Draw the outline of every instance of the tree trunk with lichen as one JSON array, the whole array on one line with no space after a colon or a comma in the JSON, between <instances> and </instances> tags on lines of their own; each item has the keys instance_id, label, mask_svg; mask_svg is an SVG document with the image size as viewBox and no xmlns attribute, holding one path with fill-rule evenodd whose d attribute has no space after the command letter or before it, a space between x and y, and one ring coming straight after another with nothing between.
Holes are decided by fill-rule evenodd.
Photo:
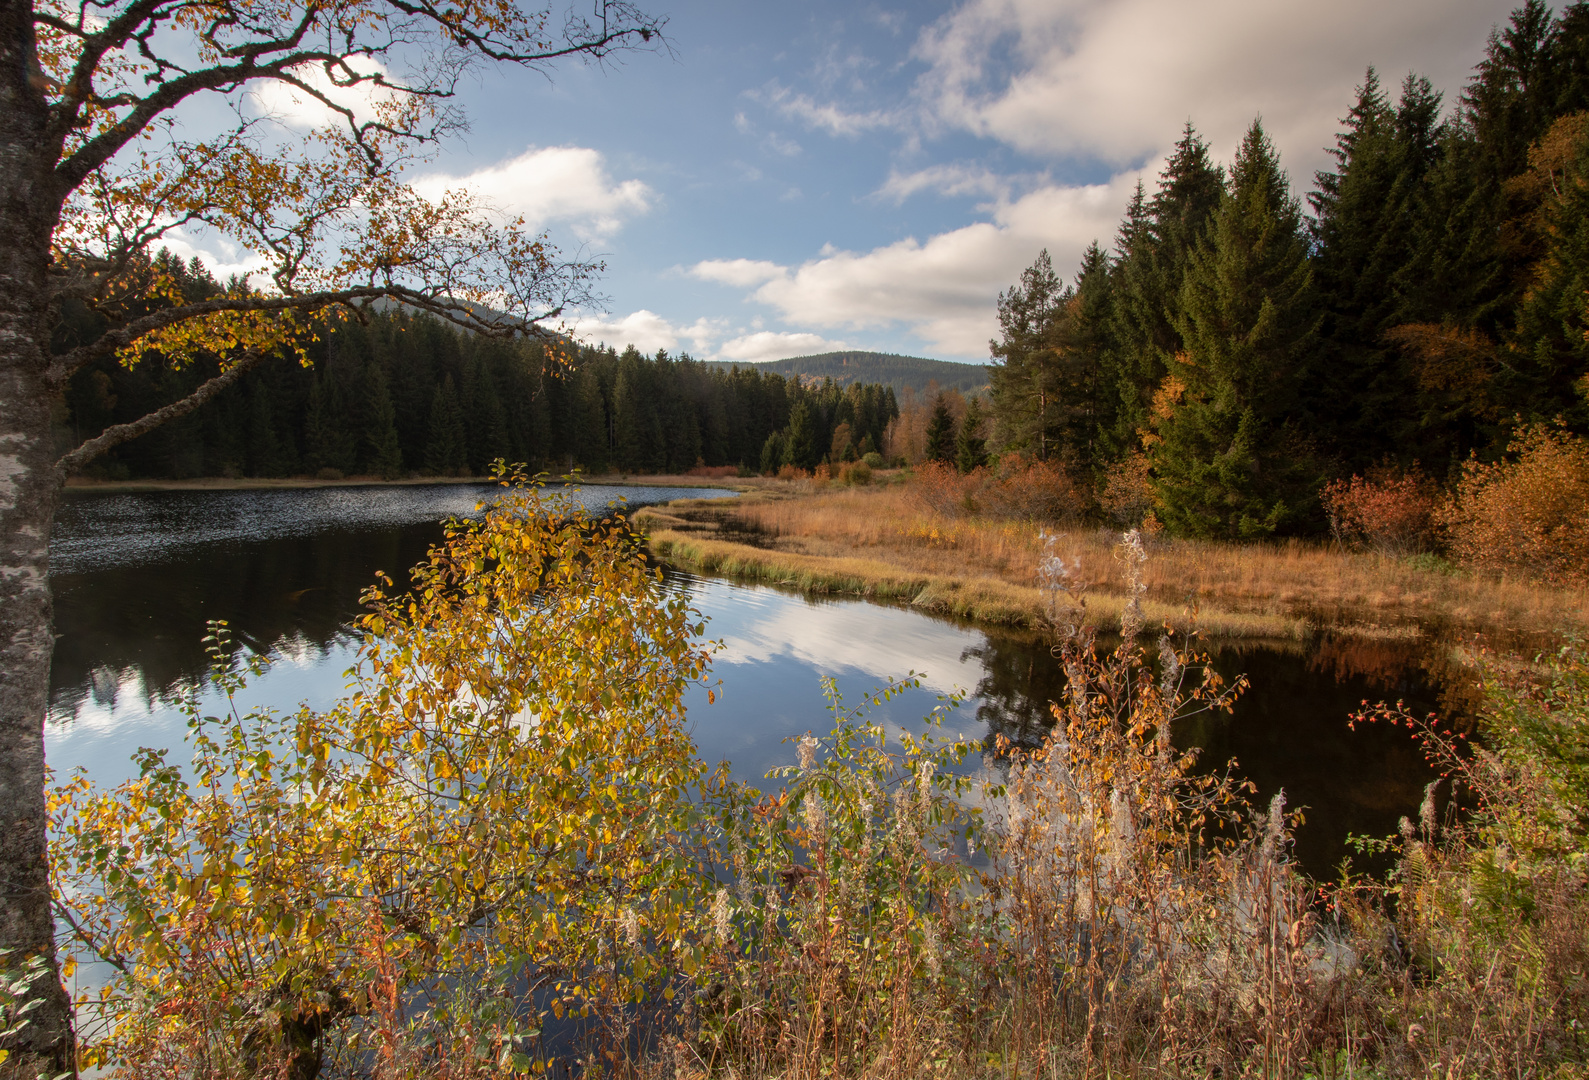
<instances>
[{"instance_id":1,"label":"tree trunk with lichen","mask_svg":"<svg viewBox=\"0 0 1589 1080\"><path fill-rule=\"evenodd\" d=\"M43 1000L26 1014L23 1030L0 1045L14 1056L8 1067L33 1060L50 1074L74 1070L70 1002L59 980L55 955L47 847L43 733L53 641L48 573L48 544L60 487L49 419L57 391L47 378L48 266L51 238L59 206L53 171L43 162L45 105L34 63L32 6L22 0L0 0L0 950L7 951L0 965L13 972L31 957L46 957L49 969L26 992Z\"/></svg>"}]
</instances>

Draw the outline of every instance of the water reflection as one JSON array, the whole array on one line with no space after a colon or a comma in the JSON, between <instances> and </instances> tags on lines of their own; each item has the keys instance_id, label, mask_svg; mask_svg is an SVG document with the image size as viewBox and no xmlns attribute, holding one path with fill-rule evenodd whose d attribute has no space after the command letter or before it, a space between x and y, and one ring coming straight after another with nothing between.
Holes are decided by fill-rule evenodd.
<instances>
[{"instance_id":1,"label":"water reflection","mask_svg":"<svg viewBox=\"0 0 1589 1080\"><path fill-rule=\"evenodd\" d=\"M441 532L429 515L470 509L479 493L395 488L412 501L381 495L361 518L356 500L325 500L303 492L185 494L178 499L144 496L74 501L56 540L56 643L48 755L57 770L83 765L101 782L113 783L128 774L130 754L140 746L178 746L186 726L171 704L177 690L202 687L207 662L199 644L207 619L228 618L242 640L281 658L248 699L280 709L330 703L340 692L355 650L345 627L377 570L395 575L418 560ZM785 738L828 728L820 678L831 674L851 702L891 678L924 672L924 685L875 711L891 730L915 729L946 693L970 694L947 715L947 733L1036 744L1048 727L1048 703L1062 695L1063 678L1044 641L1033 635L990 631L901 607L806 598L771 588L672 574L669 587L685 590L709 621L708 635L722 643L714 664L719 701L708 706L705 687L691 693L688 712L697 744L707 761L729 760L737 777L752 781L793 758ZM1309 807L1296 851L1311 873L1328 874L1344 853L1347 833L1385 835L1418 804L1429 771L1404 732L1382 728L1347 730L1346 717L1366 699L1401 698L1419 712L1462 704L1466 682L1422 641L1328 639L1305 647L1233 647L1216 650L1212 663L1229 679L1245 671L1253 684L1232 716L1202 717L1179 734L1184 743L1201 747L1208 767L1234 758L1264 799L1283 786L1291 805ZM301 499L303 519L285 525Z\"/></svg>"}]
</instances>

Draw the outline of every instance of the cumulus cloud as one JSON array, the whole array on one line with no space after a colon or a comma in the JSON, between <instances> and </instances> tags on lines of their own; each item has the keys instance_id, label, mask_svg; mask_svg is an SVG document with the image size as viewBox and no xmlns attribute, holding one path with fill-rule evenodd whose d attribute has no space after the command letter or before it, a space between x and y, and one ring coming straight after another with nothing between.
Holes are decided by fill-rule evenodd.
<instances>
[{"instance_id":1,"label":"cumulus cloud","mask_svg":"<svg viewBox=\"0 0 1589 1080\"><path fill-rule=\"evenodd\" d=\"M250 89L249 97L256 110L290 127L305 130L348 122L344 115L328 107L312 94L290 84L274 79L258 80ZM337 82L346 80L346 74L338 68L336 81L328 74L323 64L303 64L293 70L293 76L337 104L350 110L359 123L375 121L380 105L394 100L397 92L374 81L362 81L350 86L338 86ZM387 68L373 57L356 56L348 58L347 67L359 76L378 76L391 82Z\"/></svg>"},{"instance_id":2,"label":"cumulus cloud","mask_svg":"<svg viewBox=\"0 0 1589 1080\"><path fill-rule=\"evenodd\" d=\"M676 324L658 314L646 309L641 309L620 318L612 319L590 316L573 320L568 327L580 340L610 345L621 350L631 344L643 353L653 353L660 348L670 352L691 351L700 356L707 356L713 341L725 332L725 320L702 318L687 326Z\"/></svg>"},{"instance_id":3,"label":"cumulus cloud","mask_svg":"<svg viewBox=\"0 0 1589 1080\"><path fill-rule=\"evenodd\" d=\"M999 140L1022 151L1040 155L1085 154L1118 166L1135 165L1161 152L1188 118L1207 134L1220 154L1229 157L1247 124L1259 113L1296 176L1323 164L1323 150L1369 63L1393 86L1409 70L1419 71L1452 96L1464 83L1491 26L1506 19L1512 0L1341 0L1324 16L1307 0L1215 0L1192 5L1180 0L969 0L921 33L914 52L928 67L917 83L916 98L928 122Z\"/></svg>"},{"instance_id":4,"label":"cumulus cloud","mask_svg":"<svg viewBox=\"0 0 1589 1080\"><path fill-rule=\"evenodd\" d=\"M696 278L737 287L751 287L785 275L787 270L772 261L737 258L729 260L707 260L699 262L689 269L689 273Z\"/></svg>"},{"instance_id":5,"label":"cumulus cloud","mask_svg":"<svg viewBox=\"0 0 1589 1080\"><path fill-rule=\"evenodd\" d=\"M663 348L671 353L688 352L698 358L754 363L847 348L846 342L826 338L815 333L758 330L759 319L753 321L752 328L731 328L727 319L700 318L688 325L678 324L650 310L642 309L618 318L587 317L570 322L569 329L581 340L610 345L620 350L631 344L647 355Z\"/></svg>"},{"instance_id":6,"label":"cumulus cloud","mask_svg":"<svg viewBox=\"0 0 1589 1080\"><path fill-rule=\"evenodd\" d=\"M753 363L840 350L848 347L843 341L827 339L815 333L760 331L729 339L719 347L714 358L719 359Z\"/></svg>"},{"instance_id":7,"label":"cumulus cloud","mask_svg":"<svg viewBox=\"0 0 1589 1080\"><path fill-rule=\"evenodd\" d=\"M1050 185L994 208L991 219L932 236L923 242L910 238L863 252L828 249L796 268L743 259L700 262L690 269L696 277L754 289L749 298L776 309L787 323L797 326L867 330L904 327L927 342L937 354L981 360L996 329L996 298L1046 246L1058 267L1074 266L1086 245L1095 239L1110 242L1137 175L1125 173L1106 184L1071 187Z\"/></svg>"},{"instance_id":8,"label":"cumulus cloud","mask_svg":"<svg viewBox=\"0 0 1589 1080\"><path fill-rule=\"evenodd\" d=\"M626 219L649 212L655 199L653 191L638 178L615 182L608 173L602 155L594 149L572 146L529 148L521 155L463 176L432 174L415 179L412 186L432 199L450 190L468 190L492 207L525 219L526 226L535 232L554 222L567 223L579 239L586 241L602 240L616 232Z\"/></svg>"}]
</instances>

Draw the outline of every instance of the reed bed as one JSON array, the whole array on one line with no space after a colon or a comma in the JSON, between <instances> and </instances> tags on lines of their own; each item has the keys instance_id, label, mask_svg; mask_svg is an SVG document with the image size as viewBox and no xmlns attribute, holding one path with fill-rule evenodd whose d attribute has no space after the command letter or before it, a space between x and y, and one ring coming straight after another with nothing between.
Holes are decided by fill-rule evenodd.
<instances>
[{"instance_id":1,"label":"reed bed","mask_svg":"<svg viewBox=\"0 0 1589 1080\"><path fill-rule=\"evenodd\" d=\"M1000 583L1022 607L1023 619L994 617L994 621L1029 621L1036 616L1037 567L1053 535L1059 550L1095 588L1094 604L1112 616L1122 603L1113 551L1119 534L1111 529L1000 519L932 507L909 485L770 491L710 510L684 503L650 518L654 540L682 562L705 569L740 565L760 580L819 581L825 590L884 595L894 580L964 582L962 587L990 593ZM1296 540L1242 545L1159 537L1148 541L1153 556L1144 572L1145 600L1173 615L1197 606L1203 632L1216 636L1297 637L1314 627L1373 633L1395 625L1443 633L1482 632L1503 640L1536 640L1584 627L1589 619L1589 589L1541 585L1516 576L1457 568L1433 556L1406 558L1348 550L1337 544ZM763 548L734 543L734 551L708 539L717 531L759 534Z\"/></svg>"}]
</instances>

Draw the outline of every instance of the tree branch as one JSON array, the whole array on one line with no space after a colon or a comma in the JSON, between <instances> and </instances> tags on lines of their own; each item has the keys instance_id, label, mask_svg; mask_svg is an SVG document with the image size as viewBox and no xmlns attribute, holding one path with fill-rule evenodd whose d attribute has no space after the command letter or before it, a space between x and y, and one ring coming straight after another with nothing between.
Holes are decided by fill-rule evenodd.
<instances>
[{"instance_id":1,"label":"tree branch","mask_svg":"<svg viewBox=\"0 0 1589 1080\"><path fill-rule=\"evenodd\" d=\"M59 459L54 467L61 480L108 450L148 432L167 422L192 412L236 382L247 372L266 358L266 354L251 351L238 358L229 368L203 384L188 396L152 412L133 422L108 427L98 436L85 442Z\"/></svg>"}]
</instances>

